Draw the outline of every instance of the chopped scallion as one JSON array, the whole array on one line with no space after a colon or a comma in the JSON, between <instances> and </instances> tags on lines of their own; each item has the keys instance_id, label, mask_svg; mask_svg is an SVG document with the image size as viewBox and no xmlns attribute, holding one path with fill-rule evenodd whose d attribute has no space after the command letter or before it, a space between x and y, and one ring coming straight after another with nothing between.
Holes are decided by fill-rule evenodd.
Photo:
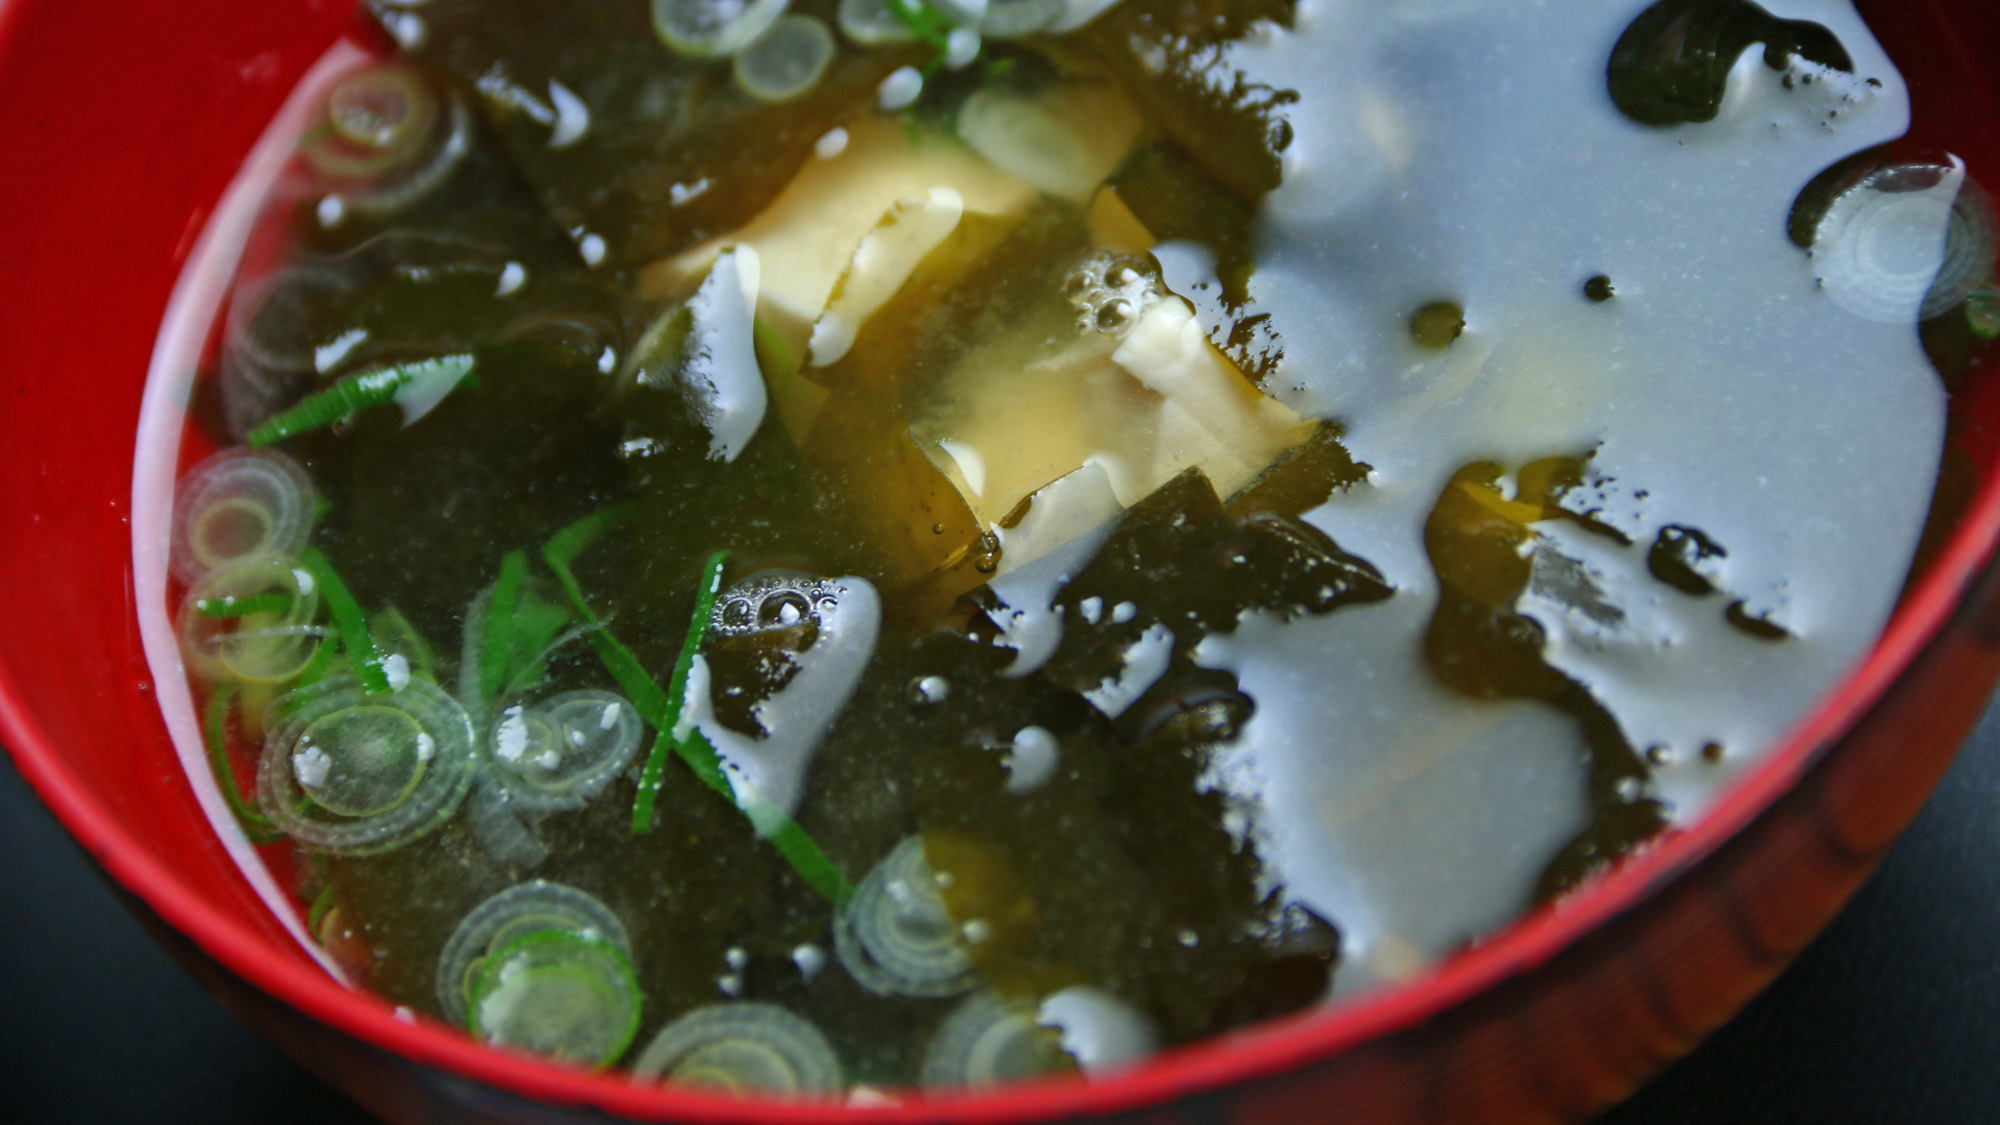
<instances>
[{"instance_id":1,"label":"chopped scallion","mask_svg":"<svg viewBox=\"0 0 2000 1125\"><path fill-rule=\"evenodd\" d=\"M698 730L679 742L673 738L686 690L688 672L712 613L726 551L712 556L705 568L695 616L671 681L674 690L663 690L634 655L607 630L586 601L570 566L578 555L603 534L630 518L631 508L622 506L599 512L565 528L545 545L542 555L589 629L589 641L642 718L656 730L656 740L643 771L632 823L636 832L651 829L658 788L662 782L665 751L670 746L697 777L742 810L809 884L839 906L853 896L853 887L826 855L790 817L770 808L745 808L725 773L715 748Z\"/></svg>"},{"instance_id":2,"label":"chopped scallion","mask_svg":"<svg viewBox=\"0 0 2000 1125\"><path fill-rule=\"evenodd\" d=\"M231 681L220 682L209 698L204 721L204 742L213 772L226 802L253 844L262 845L276 842L287 838L269 818L250 806L240 793L229 754L227 733L229 714L237 693L236 685Z\"/></svg>"},{"instance_id":3,"label":"chopped scallion","mask_svg":"<svg viewBox=\"0 0 2000 1125\"><path fill-rule=\"evenodd\" d=\"M659 734L644 766L635 802L632 825L635 833L652 830L658 790L662 780L666 748L662 743L672 742L682 758L720 790L734 799L733 789L722 775L719 759L713 747L697 732L687 740L675 740L673 734L685 696L689 674L712 616L728 552L719 550L709 558L697 590L696 605L666 692L671 708L664 724L656 724Z\"/></svg>"},{"instance_id":4,"label":"chopped scallion","mask_svg":"<svg viewBox=\"0 0 2000 1125\"><path fill-rule=\"evenodd\" d=\"M402 406L405 426L424 416L471 373L474 360L468 353L381 368L344 377L252 429L246 438L252 446L264 446L348 419L368 408L394 403Z\"/></svg>"},{"instance_id":5,"label":"chopped scallion","mask_svg":"<svg viewBox=\"0 0 2000 1125\"><path fill-rule=\"evenodd\" d=\"M544 665L554 651L589 631L588 627L570 628L575 616L562 604L549 601L531 588L523 590L515 608L512 650L514 654L509 673L499 692L503 695L528 688L540 679Z\"/></svg>"},{"instance_id":6,"label":"chopped scallion","mask_svg":"<svg viewBox=\"0 0 2000 1125\"><path fill-rule=\"evenodd\" d=\"M322 553L315 546L307 546L300 556L301 561L312 575L331 612L356 678L366 695L384 695L393 691L381 652L375 643L362 610L345 584Z\"/></svg>"},{"instance_id":7,"label":"chopped scallion","mask_svg":"<svg viewBox=\"0 0 2000 1125\"><path fill-rule=\"evenodd\" d=\"M195 604L197 611L204 617L222 619L240 618L258 613L284 613L291 607L292 599L286 594L274 592L243 597L219 597L198 599Z\"/></svg>"},{"instance_id":8,"label":"chopped scallion","mask_svg":"<svg viewBox=\"0 0 2000 1125\"><path fill-rule=\"evenodd\" d=\"M301 688L315 684L324 679L333 663L344 650L341 640L340 631L337 626L332 626L295 682L295 688Z\"/></svg>"},{"instance_id":9,"label":"chopped scallion","mask_svg":"<svg viewBox=\"0 0 2000 1125\"><path fill-rule=\"evenodd\" d=\"M923 0L887 0L887 5L891 13L920 39L942 53L949 50L949 34L953 26L952 22Z\"/></svg>"},{"instance_id":10,"label":"chopped scallion","mask_svg":"<svg viewBox=\"0 0 2000 1125\"><path fill-rule=\"evenodd\" d=\"M480 654L479 681L482 704L494 700L508 679L511 662L515 610L526 574L526 557L524 551L516 550L505 555L488 605L483 645Z\"/></svg>"},{"instance_id":11,"label":"chopped scallion","mask_svg":"<svg viewBox=\"0 0 2000 1125\"><path fill-rule=\"evenodd\" d=\"M321 940L321 926L327 913L334 904L335 892L333 885L329 883L320 890L309 908L307 931L317 940Z\"/></svg>"},{"instance_id":12,"label":"chopped scallion","mask_svg":"<svg viewBox=\"0 0 2000 1125\"><path fill-rule=\"evenodd\" d=\"M427 640L398 608L392 605L377 613L370 623L371 632L381 646L390 652L400 653L405 657L412 671L427 676L435 677L436 663L435 652Z\"/></svg>"}]
</instances>

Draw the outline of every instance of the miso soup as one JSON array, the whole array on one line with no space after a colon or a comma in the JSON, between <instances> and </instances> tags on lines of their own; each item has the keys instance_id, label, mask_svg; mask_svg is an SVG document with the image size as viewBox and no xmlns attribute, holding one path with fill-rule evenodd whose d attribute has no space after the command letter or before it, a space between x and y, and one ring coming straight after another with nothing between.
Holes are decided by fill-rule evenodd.
<instances>
[{"instance_id":1,"label":"miso soup","mask_svg":"<svg viewBox=\"0 0 2000 1125\"><path fill-rule=\"evenodd\" d=\"M185 411L146 422L189 433L157 583L182 649L169 711L224 840L328 969L420 1016L555 1062L748 1094L833 1098L1115 1071L1159 1050L1406 981L1696 817L1869 648L1911 570L1939 474L1948 390L2000 330L1992 206L1956 157L1893 150L1909 119L1904 81L1845 2L1586 0L371 0L367 25L309 76L212 230L206 262L234 272L205 353Z\"/></svg>"}]
</instances>

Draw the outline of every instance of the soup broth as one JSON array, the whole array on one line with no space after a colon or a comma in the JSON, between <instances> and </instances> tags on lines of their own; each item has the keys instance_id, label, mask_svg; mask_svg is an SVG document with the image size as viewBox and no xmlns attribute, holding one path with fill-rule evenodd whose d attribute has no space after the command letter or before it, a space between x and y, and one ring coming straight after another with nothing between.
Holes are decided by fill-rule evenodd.
<instances>
[{"instance_id":1,"label":"soup broth","mask_svg":"<svg viewBox=\"0 0 2000 1125\"><path fill-rule=\"evenodd\" d=\"M1871 643L1907 574L1939 467L1946 386L2000 329L1991 207L1955 157L1890 155L1909 113L1903 81L1846 3L1266 0L372 0L377 49L302 90L310 121L265 202L189 417L219 452L183 475L171 548L178 630L216 784L263 861L288 875L312 942L353 982L500 1046L652 1080L791 1096L970 1086L1127 1066L1157 1051L1407 979L1699 814Z\"/></svg>"}]
</instances>

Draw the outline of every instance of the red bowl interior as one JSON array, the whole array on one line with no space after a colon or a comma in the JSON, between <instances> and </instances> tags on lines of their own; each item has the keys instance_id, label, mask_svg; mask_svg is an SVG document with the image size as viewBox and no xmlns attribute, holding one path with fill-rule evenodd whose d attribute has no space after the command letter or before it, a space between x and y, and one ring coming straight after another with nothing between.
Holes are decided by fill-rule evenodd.
<instances>
[{"instance_id":1,"label":"red bowl interior","mask_svg":"<svg viewBox=\"0 0 2000 1125\"><path fill-rule=\"evenodd\" d=\"M731 1102L635 1087L487 1051L445 1027L397 1020L387 1004L336 985L271 917L217 842L188 788L157 708L135 621L129 526L133 438L148 358L174 280L220 194L298 76L353 23L348 0L246 5L213 0L122 7L113 19L87 5L46 0L0 0L0 150L10 155L0 186L0 244L9 247L0 298L0 534L0 589L9 593L0 639L0 736L49 806L115 878L228 971L315 1020L429 1066L560 1104L582 1104L640 1118L777 1122L852 1121L848 1109ZM1294 1068L1418 1022L1549 959L1712 851L1771 805L1900 675L1956 608L2000 537L2000 391L1976 375L1954 399L1954 443L1978 477L1969 506L1869 658L1704 820L1666 838L1556 909L1537 912L1419 981L1328 1013L1291 1019L1239 1037L1175 1051L1115 1080L1031 1086L985 1097L867 1111L877 1121L1024 1121L1098 1114L1159 1103ZM1978 2L1862 5L1913 89L1917 126L1906 147L1960 153L1977 179L2000 184L2000 26Z\"/></svg>"}]
</instances>

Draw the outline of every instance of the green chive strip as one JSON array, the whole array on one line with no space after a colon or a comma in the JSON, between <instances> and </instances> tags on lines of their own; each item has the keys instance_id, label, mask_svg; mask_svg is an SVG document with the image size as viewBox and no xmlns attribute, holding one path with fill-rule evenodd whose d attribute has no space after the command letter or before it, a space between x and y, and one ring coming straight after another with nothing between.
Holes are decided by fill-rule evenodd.
<instances>
[{"instance_id":1,"label":"green chive strip","mask_svg":"<svg viewBox=\"0 0 2000 1125\"><path fill-rule=\"evenodd\" d=\"M291 607L293 601L289 595L274 592L243 597L206 598L197 600L195 609L203 617L219 619L239 618L258 613L283 613Z\"/></svg>"},{"instance_id":2,"label":"green chive strip","mask_svg":"<svg viewBox=\"0 0 2000 1125\"><path fill-rule=\"evenodd\" d=\"M671 740L671 733L678 720L681 701L667 694L648 673L635 655L612 636L588 604L570 566L575 558L595 540L631 518L630 506L619 506L596 513L560 531L543 549L544 559L566 592L584 623L592 627L587 637L638 712L660 733L640 783L642 801L648 789L647 779L655 790L659 783L659 740ZM733 799L732 791L717 762L689 760L689 764L706 784ZM646 829L639 827L635 808L635 830L643 831L650 827L650 801L646 801L648 814Z\"/></svg>"},{"instance_id":3,"label":"green chive strip","mask_svg":"<svg viewBox=\"0 0 2000 1125\"><path fill-rule=\"evenodd\" d=\"M384 695L393 691L384 666L384 659L369 630L362 610L344 583L318 548L308 545L300 555L301 561L314 578L338 628L351 666L365 695Z\"/></svg>"},{"instance_id":4,"label":"green chive strip","mask_svg":"<svg viewBox=\"0 0 2000 1125\"><path fill-rule=\"evenodd\" d=\"M698 730L677 744L672 736L685 694L687 671L701 640L698 635L685 642L673 679L679 694L664 692L630 651L614 638L587 604L570 564L590 543L631 516L630 508L621 506L590 516L563 530L543 548L544 558L590 630L587 637L641 716L658 732L644 770L634 817L635 832L651 828L654 804L664 768L664 743L671 745L683 762L706 784L740 808L809 884L837 905L847 902L854 887L797 823L773 809L745 809L723 771L716 749ZM703 627L711 614L725 553L718 552L705 567L703 589L691 635Z\"/></svg>"},{"instance_id":5,"label":"green chive strip","mask_svg":"<svg viewBox=\"0 0 2000 1125\"><path fill-rule=\"evenodd\" d=\"M574 616L564 603L555 603L541 597L530 588L524 590L516 608L513 629L513 658L509 677L500 690L503 695L531 687L543 677L547 661L560 648L592 631L591 627L574 625Z\"/></svg>"},{"instance_id":6,"label":"green chive strip","mask_svg":"<svg viewBox=\"0 0 2000 1125\"><path fill-rule=\"evenodd\" d=\"M948 36L953 23L923 0L887 0L889 11L921 40L941 52L948 50Z\"/></svg>"},{"instance_id":7,"label":"green chive strip","mask_svg":"<svg viewBox=\"0 0 2000 1125\"><path fill-rule=\"evenodd\" d=\"M408 661L412 671L428 677L434 677L436 666L435 651L427 640L401 610L393 604L377 613L370 623L371 633L390 651L402 654Z\"/></svg>"},{"instance_id":8,"label":"green chive strip","mask_svg":"<svg viewBox=\"0 0 2000 1125\"><path fill-rule=\"evenodd\" d=\"M665 724L658 727L659 733L643 770L634 807L632 827L635 832L648 832L653 827L658 790L662 782L667 747L661 744L672 741L677 752L700 772L713 770L719 789L734 800L734 790L721 774L719 756L704 737L698 746L692 746L693 739L675 739L673 734L686 693L692 663L699 651L713 613L728 552L719 550L707 561L697 592L695 608L665 694L673 706Z\"/></svg>"},{"instance_id":9,"label":"green chive strip","mask_svg":"<svg viewBox=\"0 0 2000 1125\"><path fill-rule=\"evenodd\" d=\"M802 827L796 821L773 806L766 805L760 809L744 809L769 842L779 851L806 882L836 906L845 906L855 894L854 886ZM719 762L719 755L703 733L697 730L690 733L686 743L698 744L695 751Z\"/></svg>"},{"instance_id":10,"label":"green chive strip","mask_svg":"<svg viewBox=\"0 0 2000 1125\"><path fill-rule=\"evenodd\" d=\"M342 650L340 631L337 626L329 626L327 634L321 641L306 665L302 670L293 685L294 690L318 683L325 677L331 665L339 656Z\"/></svg>"},{"instance_id":11,"label":"green chive strip","mask_svg":"<svg viewBox=\"0 0 2000 1125\"><path fill-rule=\"evenodd\" d=\"M335 902L335 887L329 882L317 895L310 907L308 917L308 933L317 941L323 941L320 931L324 918Z\"/></svg>"},{"instance_id":12,"label":"green chive strip","mask_svg":"<svg viewBox=\"0 0 2000 1125\"><path fill-rule=\"evenodd\" d=\"M479 660L480 701L482 705L493 701L509 677L512 653L514 617L526 571L526 552L517 549L508 553L503 559L487 608L487 615Z\"/></svg>"},{"instance_id":13,"label":"green chive strip","mask_svg":"<svg viewBox=\"0 0 2000 1125\"><path fill-rule=\"evenodd\" d=\"M466 353L382 368L344 377L249 431L246 439L251 446L264 446L343 421L368 408L399 402L411 402L410 412L419 415L457 386L473 369L473 357Z\"/></svg>"},{"instance_id":14,"label":"green chive strip","mask_svg":"<svg viewBox=\"0 0 2000 1125\"><path fill-rule=\"evenodd\" d=\"M284 840L286 836L273 822L251 806L241 795L229 754L227 732L229 714L237 692L237 686L232 681L222 681L209 698L204 721L204 741L210 763L226 802L253 844L262 845Z\"/></svg>"}]
</instances>

